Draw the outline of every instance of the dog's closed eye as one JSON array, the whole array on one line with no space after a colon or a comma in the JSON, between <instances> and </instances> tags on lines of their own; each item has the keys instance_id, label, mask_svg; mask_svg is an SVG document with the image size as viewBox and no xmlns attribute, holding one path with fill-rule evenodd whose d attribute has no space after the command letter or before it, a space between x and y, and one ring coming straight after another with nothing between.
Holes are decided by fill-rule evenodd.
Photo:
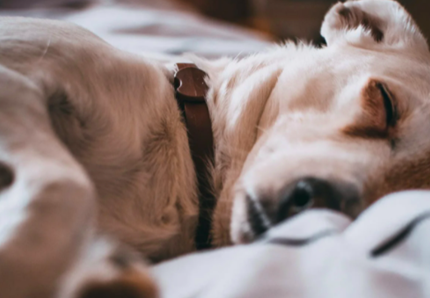
<instances>
[{"instance_id":1,"label":"dog's closed eye","mask_svg":"<svg viewBox=\"0 0 430 298\"><path fill-rule=\"evenodd\" d=\"M366 138L381 138L386 139L390 138L394 127L396 126L397 118L398 118L395 98L388 89L387 85L377 80L371 79L364 88L361 95L361 101L362 111L357 119L355 119L354 123L345 128L344 131L347 135Z\"/></svg>"},{"instance_id":2,"label":"dog's closed eye","mask_svg":"<svg viewBox=\"0 0 430 298\"><path fill-rule=\"evenodd\" d=\"M377 83L377 86L383 98L384 105L386 117L386 126L387 128L395 126L397 121L397 113L396 106L394 100L394 98L390 92L385 84L381 83Z\"/></svg>"}]
</instances>

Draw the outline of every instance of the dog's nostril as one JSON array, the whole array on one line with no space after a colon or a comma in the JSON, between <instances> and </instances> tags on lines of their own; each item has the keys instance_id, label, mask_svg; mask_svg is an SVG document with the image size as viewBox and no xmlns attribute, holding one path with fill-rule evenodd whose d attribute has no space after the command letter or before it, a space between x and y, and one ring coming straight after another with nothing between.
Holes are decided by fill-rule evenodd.
<instances>
[{"instance_id":1,"label":"dog's nostril","mask_svg":"<svg viewBox=\"0 0 430 298\"><path fill-rule=\"evenodd\" d=\"M0 162L0 190L1 190L9 186L13 183L14 177L14 175L10 167Z\"/></svg>"},{"instance_id":2,"label":"dog's nostril","mask_svg":"<svg viewBox=\"0 0 430 298\"><path fill-rule=\"evenodd\" d=\"M304 209L311 207L313 203L313 194L312 187L307 183L303 181L299 181L296 186L291 195L292 196L292 200L291 204L294 210L298 212Z\"/></svg>"},{"instance_id":3,"label":"dog's nostril","mask_svg":"<svg viewBox=\"0 0 430 298\"><path fill-rule=\"evenodd\" d=\"M317 207L328 208L336 210L340 210L339 203L339 196L333 186L328 182L324 180L310 177L301 179L290 185L284 190L279 203L276 222L280 222L293 215L312 207Z\"/></svg>"}]
</instances>

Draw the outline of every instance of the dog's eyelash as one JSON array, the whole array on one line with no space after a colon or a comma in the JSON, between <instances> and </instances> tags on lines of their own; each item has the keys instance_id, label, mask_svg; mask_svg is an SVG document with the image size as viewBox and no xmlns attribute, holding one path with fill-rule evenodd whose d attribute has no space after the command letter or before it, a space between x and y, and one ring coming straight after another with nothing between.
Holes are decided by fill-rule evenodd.
<instances>
[{"instance_id":1,"label":"dog's eyelash","mask_svg":"<svg viewBox=\"0 0 430 298\"><path fill-rule=\"evenodd\" d=\"M382 83L379 83L378 86L379 89L383 98L385 111L386 113L386 119L387 127L391 127L395 126L397 118L396 111L396 106L392 96L388 89L386 85Z\"/></svg>"}]
</instances>

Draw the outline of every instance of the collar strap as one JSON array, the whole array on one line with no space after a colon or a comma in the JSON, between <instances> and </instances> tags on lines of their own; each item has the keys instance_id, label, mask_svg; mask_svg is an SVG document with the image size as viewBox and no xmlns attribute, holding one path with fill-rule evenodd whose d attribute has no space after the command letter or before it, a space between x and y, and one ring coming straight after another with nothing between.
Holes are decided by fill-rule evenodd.
<instances>
[{"instance_id":1,"label":"collar strap","mask_svg":"<svg viewBox=\"0 0 430 298\"><path fill-rule=\"evenodd\" d=\"M211 223L213 211L215 204L215 197L211 191L210 174L209 170L214 161L214 145L211 121L208 108L206 102L206 94L208 90L208 86L205 82L206 73L199 69L194 64L182 63L178 63L176 72L174 78L175 96L183 117L187 130L189 145L197 177L199 196L199 213L198 224L195 237L196 249L203 249L210 248L211 244Z\"/></svg>"}]
</instances>

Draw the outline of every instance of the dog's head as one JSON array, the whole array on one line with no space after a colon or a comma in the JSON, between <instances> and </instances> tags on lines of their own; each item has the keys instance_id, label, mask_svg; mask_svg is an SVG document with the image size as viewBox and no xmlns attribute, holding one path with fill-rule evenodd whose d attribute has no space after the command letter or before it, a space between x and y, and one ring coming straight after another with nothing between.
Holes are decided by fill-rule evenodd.
<instances>
[{"instance_id":1,"label":"dog's head","mask_svg":"<svg viewBox=\"0 0 430 298\"><path fill-rule=\"evenodd\" d=\"M316 207L329 208L343 212L354 217L367 206L383 195L394 191L416 188L430 188L430 75L430 55L426 41L410 16L397 2L388 0L362 0L336 4L326 15L321 31L328 46L318 50L303 48L298 60L289 63L279 76L258 123L260 130L257 141L247 157L235 187L231 231L232 240L237 243L247 242L277 223L307 208Z\"/></svg>"}]
</instances>

